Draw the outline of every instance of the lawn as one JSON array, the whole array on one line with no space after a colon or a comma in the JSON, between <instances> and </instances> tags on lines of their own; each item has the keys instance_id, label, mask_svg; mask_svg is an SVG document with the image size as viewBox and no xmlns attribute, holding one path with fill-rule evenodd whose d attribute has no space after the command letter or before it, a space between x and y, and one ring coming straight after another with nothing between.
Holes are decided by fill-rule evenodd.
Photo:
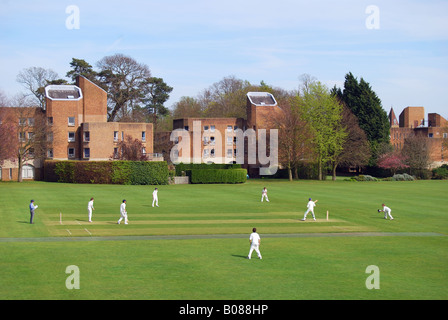
<instances>
[{"instance_id":1,"label":"lawn","mask_svg":"<svg viewBox=\"0 0 448 320\"><path fill-rule=\"evenodd\" d=\"M36 182L0 182L0 217L2 222L0 230L0 299L102 299L207 300L396 299L448 299L446 270L448 265L447 181L382 182L308 181L266 180L249 180L242 185L181 185L159 186L159 207L153 209L151 196L154 186L85 185ZM249 248L248 238L252 228L256 226L262 238L261 250L264 260L246 258ZM80 273L80 289L67 290L65 269L70 265L78 266ZM378 266L380 289L366 289L366 280L369 276L365 269L371 265ZM319 200L315 209L317 220L301 221L309 197ZM126 200L130 225L117 224L122 199ZM391 207L395 221L386 220L377 211L383 202ZM34 225L29 224L28 204L32 198L38 206ZM91 196L96 198L92 224L87 221L87 204ZM268 188L269 203L260 201L263 186Z\"/></svg>"}]
</instances>

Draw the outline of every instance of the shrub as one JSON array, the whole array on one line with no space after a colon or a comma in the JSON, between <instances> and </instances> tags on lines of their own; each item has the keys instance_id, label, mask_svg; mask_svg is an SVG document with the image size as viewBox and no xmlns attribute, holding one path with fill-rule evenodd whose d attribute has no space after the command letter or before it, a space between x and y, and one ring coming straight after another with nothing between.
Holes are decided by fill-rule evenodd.
<instances>
[{"instance_id":1,"label":"shrub","mask_svg":"<svg viewBox=\"0 0 448 320\"><path fill-rule=\"evenodd\" d=\"M361 175L353 177L354 180L357 181L378 181L378 179L372 176L368 175Z\"/></svg>"},{"instance_id":2,"label":"shrub","mask_svg":"<svg viewBox=\"0 0 448 320\"><path fill-rule=\"evenodd\" d=\"M168 170L167 163L163 161L158 162L138 161L46 161L44 165L44 177L45 181L54 182L77 183L114 184L151 185L168 184Z\"/></svg>"},{"instance_id":3,"label":"shrub","mask_svg":"<svg viewBox=\"0 0 448 320\"><path fill-rule=\"evenodd\" d=\"M242 183L246 182L247 178L247 169L193 169L188 171L191 179L191 183L195 184L222 183L230 183L228 184Z\"/></svg>"},{"instance_id":4,"label":"shrub","mask_svg":"<svg viewBox=\"0 0 448 320\"><path fill-rule=\"evenodd\" d=\"M433 179L448 179L448 164L445 164L440 167L432 170Z\"/></svg>"},{"instance_id":5,"label":"shrub","mask_svg":"<svg viewBox=\"0 0 448 320\"><path fill-rule=\"evenodd\" d=\"M408 174L404 173L402 174L395 174L392 178L392 180L397 181L414 181L415 179L414 177Z\"/></svg>"}]
</instances>

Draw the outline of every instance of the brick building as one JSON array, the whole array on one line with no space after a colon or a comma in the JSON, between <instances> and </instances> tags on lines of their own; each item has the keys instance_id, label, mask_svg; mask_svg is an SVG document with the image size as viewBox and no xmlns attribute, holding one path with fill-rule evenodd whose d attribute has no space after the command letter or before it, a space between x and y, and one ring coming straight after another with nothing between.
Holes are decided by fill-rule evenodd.
<instances>
[{"instance_id":1,"label":"brick building","mask_svg":"<svg viewBox=\"0 0 448 320\"><path fill-rule=\"evenodd\" d=\"M405 139L411 135L423 136L428 138L428 143L430 147L430 157L434 167L437 167L445 163L448 159L448 151L443 145L443 141L448 138L448 122L440 115L436 113L429 113L426 119L424 107L417 107L411 106L405 108L397 118L392 108L389 114L390 126L390 141L395 150L401 150L404 145Z\"/></svg>"},{"instance_id":2,"label":"brick building","mask_svg":"<svg viewBox=\"0 0 448 320\"><path fill-rule=\"evenodd\" d=\"M139 123L107 122L107 93L101 88L82 76L77 76L76 85L50 85L45 88L46 104L45 114L49 129L46 158L57 160L78 160L91 161L110 160L119 152L118 144L129 136L133 139L139 139L143 145L143 152L147 154L151 160L162 161L163 157L153 153L153 123ZM0 169L2 180L17 180L17 162L6 161ZM26 171L26 178L30 179L39 178L39 170L43 164L35 160L30 160L22 171ZM14 110L23 108L3 108L1 115L12 114L15 122L26 121L19 118ZM41 108L31 108L36 112ZM31 115L23 119L32 119ZM18 137L22 139L27 137Z\"/></svg>"},{"instance_id":3,"label":"brick building","mask_svg":"<svg viewBox=\"0 0 448 320\"><path fill-rule=\"evenodd\" d=\"M178 162L183 162L206 163L210 162L217 163L241 163L244 158L244 167L247 168L252 177L259 175L261 166L258 160L254 161L250 161L250 153L248 149L248 144L252 142L256 143L258 137L259 131L265 129L270 130L269 121L274 113L281 111L273 95L265 92L249 92L246 96L247 100L246 109L247 118L185 118L173 120L173 130L182 130L174 142L175 145L181 143L182 139L189 138L189 143L175 151L174 156ZM244 143L238 141L239 135L243 135ZM269 141L269 132L267 132L267 138ZM187 136L182 137L183 134Z\"/></svg>"}]
</instances>

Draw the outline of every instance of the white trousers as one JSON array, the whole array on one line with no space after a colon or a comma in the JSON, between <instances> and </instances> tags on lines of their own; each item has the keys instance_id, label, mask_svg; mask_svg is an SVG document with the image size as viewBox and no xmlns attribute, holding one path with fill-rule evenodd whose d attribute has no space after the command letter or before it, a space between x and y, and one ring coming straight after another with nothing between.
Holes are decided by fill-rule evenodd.
<instances>
[{"instance_id":1,"label":"white trousers","mask_svg":"<svg viewBox=\"0 0 448 320\"><path fill-rule=\"evenodd\" d=\"M261 259L262 257L259 249L259 245L254 243L252 244L251 245L248 257L248 259L251 259L251 256L254 250L255 250L259 258Z\"/></svg>"},{"instance_id":2,"label":"white trousers","mask_svg":"<svg viewBox=\"0 0 448 320\"><path fill-rule=\"evenodd\" d=\"M88 218L89 222L91 222L92 214L92 209L88 209Z\"/></svg>"},{"instance_id":3,"label":"white trousers","mask_svg":"<svg viewBox=\"0 0 448 320\"><path fill-rule=\"evenodd\" d=\"M121 216L119 220L118 219L118 224L120 224L123 219L125 220L125 224L129 224L128 223L127 213L121 213Z\"/></svg>"},{"instance_id":4,"label":"white trousers","mask_svg":"<svg viewBox=\"0 0 448 320\"><path fill-rule=\"evenodd\" d=\"M158 197L153 197L152 207L154 207L154 203L157 207L158 205Z\"/></svg>"},{"instance_id":5,"label":"white trousers","mask_svg":"<svg viewBox=\"0 0 448 320\"><path fill-rule=\"evenodd\" d=\"M263 202L263 199L266 198L266 201L269 202L269 200L267 194L262 194L261 202Z\"/></svg>"},{"instance_id":6,"label":"white trousers","mask_svg":"<svg viewBox=\"0 0 448 320\"><path fill-rule=\"evenodd\" d=\"M314 219L315 219L314 211L313 208L308 208L308 210L306 211L304 215L304 219L306 219L307 214L310 212L311 212Z\"/></svg>"}]
</instances>

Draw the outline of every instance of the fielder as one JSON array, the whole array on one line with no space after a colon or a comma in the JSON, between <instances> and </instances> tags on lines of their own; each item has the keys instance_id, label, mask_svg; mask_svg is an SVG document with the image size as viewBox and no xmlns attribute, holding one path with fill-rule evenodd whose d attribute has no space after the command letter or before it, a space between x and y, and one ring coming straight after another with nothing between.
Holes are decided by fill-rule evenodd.
<instances>
[{"instance_id":1,"label":"fielder","mask_svg":"<svg viewBox=\"0 0 448 320\"><path fill-rule=\"evenodd\" d=\"M303 221L305 221L308 213L311 212L314 220L315 222L316 220L314 212L314 207L315 207L318 200L312 201L312 198L309 198L309 203L308 201L307 208L308 208L304 215L304 218L300 220Z\"/></svg>"},{"instance_id":2,"label":"fielder","mask_svg":"<svg viewBox=\"0 0 448 320\"><path fill-rule=\"evenodd\" d=\"M152 195L153 199L152 206L153 208L155 203L157 207L159 207L158 204L158 188L154 188L156 189L154 190Z\"/></svg>"},{"instance_id":3,"label":"fielder","mask_svg":"<svg viewBox=\"0 0 448 320\"><path fill-rule=\"evenodd\" d=\"M266 201L269 202L269 200L267 194L267 190L265 186L262 191L262 195L261 202L263 202L263 199L266 198Z\"/></svg>"},{"instance_id":4,"label":"fielder","mask_svg":"<svg viewBox=\"0 0 448 320\"><path fill-rule=\"evenodd\" d=\"M120 212L121 216L117 223L120 224L123 219L125 220L125 224L127 225L128 224L128 220L126 208L126 200L123 200L123 201L120 207Z\"/></svg>"},{"instance_id":5,"label":"fielder","mask_svg":"<svg viewBox=\"0 0 448 320\"><path fill-rule=\"evenodd\" d=\"M34 200L31 200L29 207L30 211L30 224L34 224L34 219L35 209L39 208L38 207L37 205L34 205Z\"/></svg>"},{"instance_id":6,"label":"fielder","mask_svg":"<svg viewBox=\"0 0 448 320\"><path fill-rule=\"evenodd\" d=\"M391 214L391 209L384 204L382 204L383 209L382 210L378 210L378 212L384 212L384 219L388 219L387 218L388 215L391 221L392 220L394 219Z\"/></svg>"},{"instance_id":7,"label":"fielder","mask_svg":"<svg viewBox=\"0 0 448 320\"><path fill-rule=\"evenodd\" d=\"M92 222L92 211L94 210L94 206L93 201L94 203L94 198L92 197L88 203L87 209L88 211L88 221L91 222Z\"/></svg>"},{"instance_id":8,"label":"fielder","mask_svg":"<svg viewBox=\"0 0 448 320\"><path fill-rule=\"evenodd\" d=\"M255 250L257 254L259 259L263 259L262 258L259 248L261 241L261 239L259 235L256 231L256 227L251 230L253 231L251 235L250 236L249 243L250 241L250 249L249 254L247 258L250 259L253 252Z\"/></svg>"}]
</instances>

